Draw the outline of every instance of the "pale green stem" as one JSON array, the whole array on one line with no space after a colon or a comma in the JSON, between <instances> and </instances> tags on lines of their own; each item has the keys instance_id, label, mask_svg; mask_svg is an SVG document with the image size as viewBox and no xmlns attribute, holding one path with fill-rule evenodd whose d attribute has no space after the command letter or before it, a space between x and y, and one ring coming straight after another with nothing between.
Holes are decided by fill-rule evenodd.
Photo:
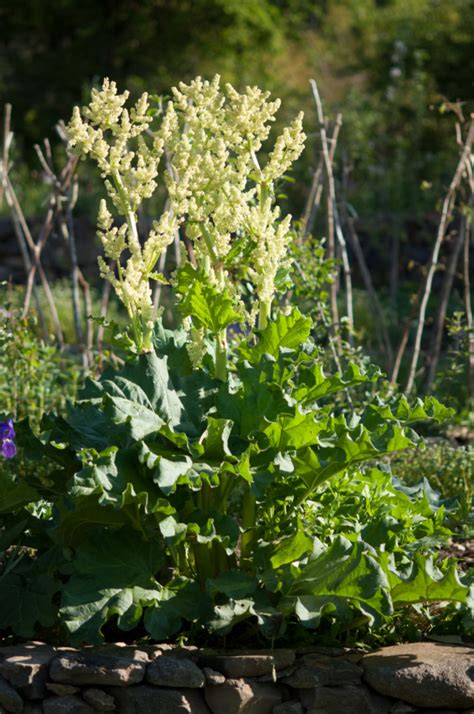
<instances>
[{"instance_id":1,"label":"pale green stem","mask_svg":"<svg viewBox=\"0 0 474 714\"><path fill-rule=\"evenodd\" d=\"M258 330L264 330L267 326L271 311L271 302L266 302L260 301L260 305L258 317Z\"/></svg>"},{"instance_id":2,"label":"pale green stem","mask_svg":"<svg viewBox=\"0 0 474 714\"><path fill-rule=\"evenodd\" d=\"M243 560L250 558L252 553L252 546L257 513L256 500L250 490L250 486L246 485L243 501L242 522L242 526L244 531L241 538L241 556Z\"/></svg>"},{"instance_id":3,"label":"pale green stem","mask_svg":"<svg viewBox=\"0 0 474 714\"><path fill-rule=\"evenodd\" d=\"M131 206L119 172L117 171L112 174L116 189L119 194L122 205L122 209L126 219L130 235L129 244L132 253L135 251L141 254L141 250L135 213ZM146 325L141 322L129 302L126 305L131 320L134 339L139 351L150 351L152 348L152 330ZM122 270L119 261L117 261L120 281L123 287L123 279ZM148 280L148 275L143 278ZM123 289L122 292L125 298Z\"/></svg>"},{"instance_id":4,"label":"pale green stem","mask_svg":"<svg viewBox=\"0 0 474 714\"><path fill-rule=\"evenodd\" d=\"M123 301L128 313L131 320L133 320L133 311L129 301L126 296L124 289L123 270L119 259L116 260L117 271L120 283L122 288L122 295Z\"/></svg>"},{"instance_id":5,"label":"pale green stem","mask_svg":"<svg viewBox=\"0 0 474 714\"><path fill-rule=\"evenodd\" d=\"M153 328L148 325L142 325L143 337L142 347L142 351L147 352L152 351L153 347L152 337L153 333Z\"/></svg>"},{"instance_id":6,"label":"pale green stem","mask_svg":"<svg viewBox=\"0 0 474 714\"><path fill-rule=\"evenodd\" d=\"M140 350L141 341L138 328L137 319L135 315L132 307L129 301L126 297L126 294L124 288L123 272L122 267L118 259L116 262L119 279L122 289L122 298L128 314L130 318L132 329L133 334L135 343Z\"/></svg>"},{"instance_id":7,"label":"pale green stem","mask_svg":"<svg viewBox=\"0 0 474 714\"><path fill-rule=\"evenodd\" d=\"M116 188L120 196L124 213L131 236L136 247L140 247L137 224L135 214L131 207L125 190L120 176L118 172L114 172L113 177Z\"/></svg>"},{"instance_id":8,"label":"pale green stem","mask_svg":"<svg viewBox=\"0 0 474 714\"><path fill-rule=\"evenodd\" d=\"M213 244L211 235L204 226L201 226L202 234L208 253L204 258L203 267L206 273L209 275L211 263L219 283L224 287L224 277L222 271L222 266L217 255ZM215 362L216 378L227 382L227 348L226 329L219 332L215 337L216 342L215 355Z\"/></svg>"},{"instance_id":9,"label":"pale green stem","mask_svg":"<svg viewBox=\"0 0 474 714\"><path fill-rule=\"evenodd\" d=\"M216 337L215 368L216 366L216 378L227 382L227 359L226 336L226 332L224 328Z\"/></svg>"},{"instance_id":10,"label":"pale green stem","mask_svg":"<svg viewBox=\"0 0 474 714\"><path fill-rule=\"evenodd\" d=\"M271 311L271 301L264 301L260 300L259 304L258 325L258 330L263 330L267 326ZM263 214L266 201L268 197L268 186L262 182L259 187L259 199L260 209Z\"/></svg>"},{"instance_id":11,"label":"pale green stem","mask_svg":"<svg viewBox=\"0 0 474 714\"><path fill-rule=\"evenodd\" d=\"M220 261L215 251L214 245L213 245L211 236L206 228L201 224L201 229L203 238L205 243L211 260L214 265Z\"/></svg>"}]
</instances>

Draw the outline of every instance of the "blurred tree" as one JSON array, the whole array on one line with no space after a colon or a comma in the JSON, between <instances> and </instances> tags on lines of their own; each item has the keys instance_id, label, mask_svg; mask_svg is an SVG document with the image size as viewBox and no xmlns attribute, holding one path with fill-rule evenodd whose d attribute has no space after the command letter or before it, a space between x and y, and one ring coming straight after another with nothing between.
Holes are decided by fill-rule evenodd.
<instances>
[{"instance_id":1,"label":"blurred tree","mask_svg":"<svg viewBox=\"0 0 474 714\"><path fill-rule=\"evenodd\" d=\"M264 83L269 75L268 55L276 56L283 51L286 42L311 16L311 2L294 0L148 0L19 0L15 3L0 0L0 100L12 102L24 135L30 142L48 134L59 117L68 117L73 104L80 101L92 82L107 76L138 91L146 87L157 92L167 91L176 81L189 79L196 74L221 72L227 81Z\"/></svg>"}]
</instances>

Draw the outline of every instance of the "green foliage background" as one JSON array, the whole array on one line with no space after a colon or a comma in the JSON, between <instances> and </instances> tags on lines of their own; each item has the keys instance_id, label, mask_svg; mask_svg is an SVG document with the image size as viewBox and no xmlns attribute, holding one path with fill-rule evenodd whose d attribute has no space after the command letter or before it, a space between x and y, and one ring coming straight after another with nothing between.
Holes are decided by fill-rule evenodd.
<instances>
[{"instance_id":1,"label":"green foliage background","mask_svg":"<svg viewBox=\"0 0 474 714\"><path fill-rule=\"evenodd\" d=\"M363 119L384 134L389 117L393 128L404 129L404 140L413 146L433 138L431 103L443 97L450 101L473 99L474 58L471 47L474 30L474 4L473 0L227 0L120 0L116 2L25 0L13 4L2 0L0 7L0 102L13 102L17 122L29 143L48 135L58 118L69 116L72 104L82 101L92 84L107 75L137 92L152 86L157 93L167 92L172 84L190 79L197 74L213 75L216 71L239 87L251 82L263 85L281 95L288 112L303 101L309 108L308 79L315 75L330 103L347 108L348 93L354 93L355 107L365 102L374 116ZM397 79L396 112L383 100ZM361 131L360 121L350 120L352 131ZM415 115L421 123L420 131L412 128ZM403 46L398 61L394 55L401 42ZM394 65L402 72L394 79Z\"/></svg>"},{"instance_id":2,"label":"green foliage background","mask_svg":"<svg viewBox=\"0 0 474 714\"><path fill-rule=\"evenodd\" d=\"M37 175L29 177L19 160L14 168L15 184L27 214L42 212L38 188L37 159L31 146L45 136L54 137L54 125L60 118L69 119L72 106L85 101L92 86L108 76L136 95L146 89L166 96L172 85L200 74L211 78L216 72L239 88L251 83L267 88L283 99L282 123L302 107L306 111L305 129L309 136L306 151L296 170L296 185L288 187L288 209L296 216L301 215L320 148L308 79L316 77L329 116L340 110L345 116L336 158L339 163L345 157L353 172L343 192L363 220L366 252L375 251L377 263L376 287L384 289L388 282L391 258L387 245L394 235L409 248L403 256L402 289L398 307L404 308L409 300L410 259L417 265L425 263L433 234L429 223L454 169L456 154L451 104L461 100L465 117L474 109L474 54L471 49L474 32L474 0L254 0L126 0L76 3L72 0L21 0L17 3L0 0L0 104L12 102L18 159L26 158ZM78 211L96 215L98 185L89 179L81 189ZM335 175L343 175L339 165Z\"/></svg>"},{"instance_id":3,"label":"green foliage background","mask_svg":"<svg viewBox=\"0 0 474 714\"><path fill-rule=\"evenodd\" d=\"M445 526L445 507L426 485L414 493L395 486L385 471L357 469L335 475L327 489L319 489L295 508L293 478L305 485L307 445L298 443L288 414L288 396L317 395L321 420L336 443L317 444L319 451L340 449L340 466L350 462L353 426L333 391L344 394L343 383L303 364L295 387L287 378L293 359L284 351L293 348L268 329L266 347L274 345L273 362L264 360L256 347L240 353L240 391L228 394L219 419L210 412L194 434L164 426L154 403L147 422L142 419L149 398L160 404L176 397L180 387L157 394L120 375L126 392L106 391L107 376L68 416L77 422L43 420L41 440L23 432L21 444L36 456L59 455L48 439L53 426L67 445L68 463L59 463L58 470L26 470L18 482L6 468L1 475L6 481L1 549L11 548L7 588L4 582L1 626L28 637L42 628L65 628L79 640L99 640L110 617L120 615L119 627L125 631L141 625L144 610L146 630L159 639L196 630L222 634L253 618L268 626L268 636L283 633L282 619L310 628L324 624L326 638L355 641L370 619L379 619L379 636L386 640L400 632L399 623L411 605L441 600L452 601L453 619L465 617L467 585L458 581L453 567L432 557L449 533ZM217 72L240 88L254 82L283 98L282 120L305 107L309 146L288 193L289 209L300 215L318 148L313 104L308 89L308 78L316 77L329 112L344 111L344 125L338 157L347 156L355 171L346 196L363 216L389 216L388 225L403 235L405 219L432 211L457 159L448 107L460 98L465 115L472 109L474 73L474 0L451 0L120 0L116 1L24 0L14 4L0 0L0 103L13 102L14 126L23 142L23 153L33 166L32 144L52 132L56 120L69 117L72 105L84 101L91 87L107 75L136 94L148 88L165 95L176 82ZM212 495L235 465L226 450L230 426L233 439L252 455L254 471L249 478L242 458L239 487L228 511L235 517L250 479L256 500L269 505L256 530L247 572L229 574L226 551L235 536L206 502L197 517L184 500L193 478L196 494ZM16 340L27 348L20 362L29 389L33 367L38 390L45 389L49 406L62 411L63 357L31 342L27 326L19 325ZM193 615L196 599L189 576L198 564L178 561L176 579L161 585L154 575L174 558L174 549L196 543L220 552L226 566L218 573L204 571L206 597L202 612ZM407 407L401 401L400 414L381 404L363 404L367 428L381 441L368 445L364 460L400 447L399 434ZM360 580L334 607L329 600L340 587L324 569L325 562L342 580L355 569ZM120 496L107 486L114 479L114 460L131 456L133 461L125 488L119 483ZM249 421L261 395L275 411L262 433ZM29 177L23 173L20 190L27 212L42 203L28 188ZM114 580L113 571L124 559L132 570L125 578L137 584L132 591ZM97 523L108 526L109 539L92 546L85 540ZM351 374L363 402L372 387L371 378L358 385L360 370L356 363ZM90 414L109 434L107 443L93 443ZM407 461L398 463L399 473L416 482L421 469ZM173 483L162 482L160 464L166 458L175 465ZM212 465L196 475L187 466L201 462L201 445ZM285 447L271 455L265 440L279 436ZM33 601L26 622L18 618L18 602ZM153 503L141 489L140 478L152 478ZM379 225L372 240L384 249L387 236ZM193 315L200 297L192 294L184 306ZM394 428L397 437L388 449L381 437ZM465 450L461 462L471 468L473 455ZM143 538L140 559L135 562L137 538ZM47 374L35 370L48 359L51 367ZM74 567L65 546L77 549ZM150 434L133 431L144 423L150 425ZM385 272L382 262L376 279L383 285ZM333 415L324 396L329 393L337 414ZM306 296L310 303L322 300L319 293ZM201 443L205 427L216 432ZM295 522L284 523L286 512L294 513ZM471 493L467 485L465 509L469 510ZM93 580L99 562L103 580ZM98 595L107 590L111 599L101 602ZM85 599L93 610L77 606ZM9 363L3 364L5 385ZM283 589L291 581L292 594Z\"/></svg>"}]
</instances>

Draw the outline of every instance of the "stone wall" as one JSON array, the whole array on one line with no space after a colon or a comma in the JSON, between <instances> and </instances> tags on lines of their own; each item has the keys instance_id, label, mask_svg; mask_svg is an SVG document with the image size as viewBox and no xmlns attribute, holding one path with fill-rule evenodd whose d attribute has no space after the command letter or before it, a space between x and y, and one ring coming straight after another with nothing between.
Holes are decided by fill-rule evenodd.
<instances>
[{"instance_id":1,"label":"stone wall","mask_svg":"<svg viewBox=\"0 0 474 714\"><path fill-rule=\"evenodd\" d=\"M432 643L422 643L389 647L369 654L343 649L311 648L300 651L282 649L243 653L173 647L169 645L107 645L76 650L71 648L54 648L41 643L34 642L15 646L0 647L0 712L32 714L92 714L96 712L113 712L127 714L408 714L415 712L446 714L457 711L474 714L474 648Z\"/></svg>"}]
</instances>

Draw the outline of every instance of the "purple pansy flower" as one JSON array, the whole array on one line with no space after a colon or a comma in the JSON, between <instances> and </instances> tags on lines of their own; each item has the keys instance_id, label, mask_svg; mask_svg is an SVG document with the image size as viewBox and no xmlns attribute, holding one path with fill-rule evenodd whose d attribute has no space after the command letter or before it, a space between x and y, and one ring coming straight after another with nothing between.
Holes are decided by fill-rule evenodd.
<instances>
[{"instance_id":1,"label":"purple pansy flower","mask_svg":"<svg viewBox=\"0 0 474 714\"><path fill-rule=\"evenodd\" d=\"M9 419L5 422L0 422L0 452L5 458L10 459L16 455L17 451L14 441L15 433L12 419Z\"/></svg>"}]
</instances>

